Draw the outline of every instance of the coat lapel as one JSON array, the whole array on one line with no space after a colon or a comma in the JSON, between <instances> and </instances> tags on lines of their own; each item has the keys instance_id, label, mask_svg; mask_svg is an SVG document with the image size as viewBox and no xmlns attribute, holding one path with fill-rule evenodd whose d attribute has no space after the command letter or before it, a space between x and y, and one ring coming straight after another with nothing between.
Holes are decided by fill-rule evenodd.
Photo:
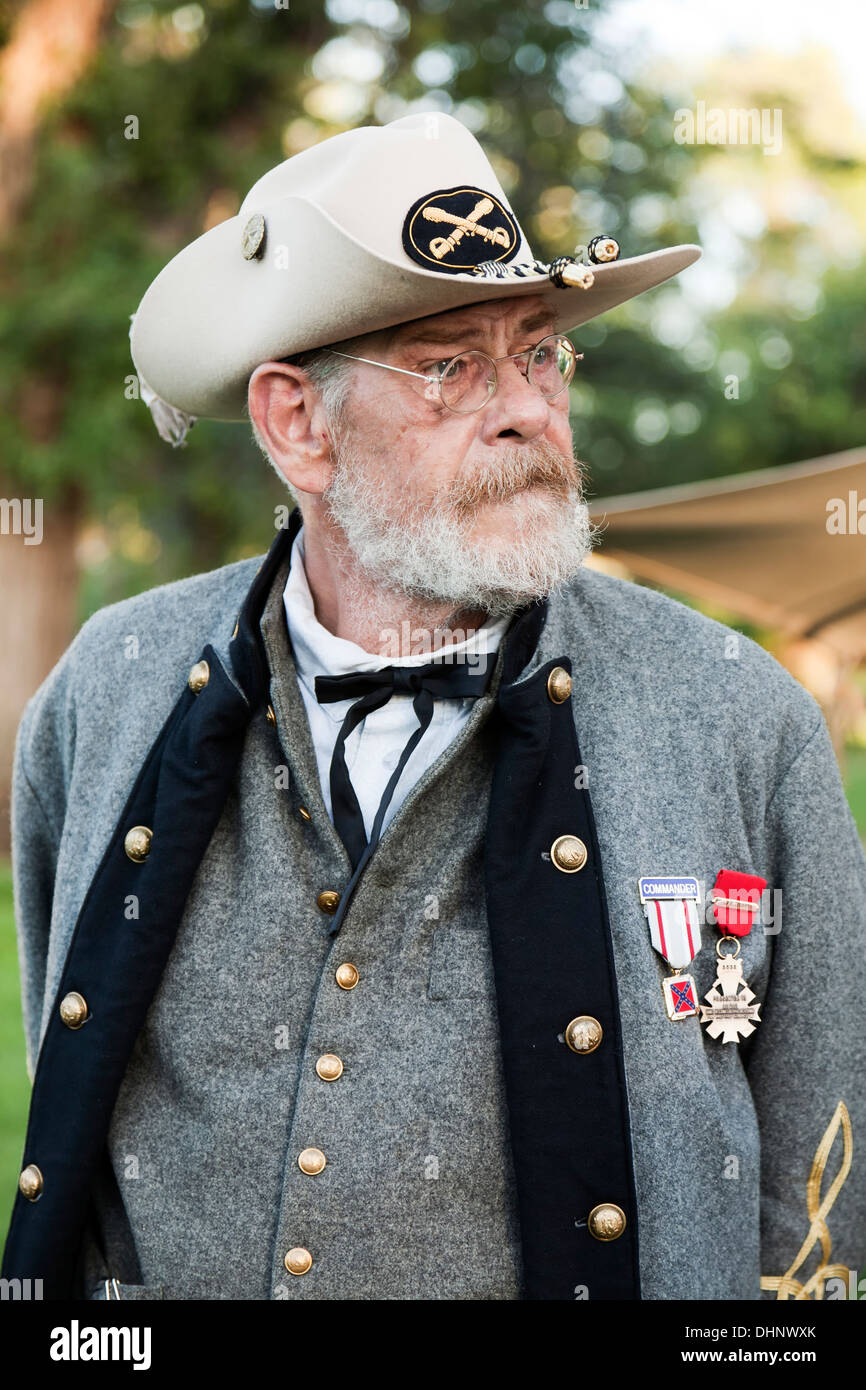
<instances>
[{"instance_id":1,"label":"coat lapel","mask_svg":"<svg viewBox=\"0 0 866 1390\"><path fill-rule=\"evenodd\" d=\"M548 661L522 682L515 679L536 647L544 615L540 605L527 609L512 632L497 703L497 750L485 847L485 885L522 1239L526 1298L551 1300L639 1299L637 1216L619 1013L603 877L589 793L578 773L581 761L570 699L557 704L547 691L551 671L572 671L568 656ZM569 1022L585 1015L601 1024L602 1040L592 1052L576 1052L564 1041ZM557 869L550 847L564 835L577 837L587 849L583 868L569 873ZM612 1204L625 1214L625 1228L613 1239L596 1238L605 1221L592 1211Z\"/></svg>"}]
</instances>

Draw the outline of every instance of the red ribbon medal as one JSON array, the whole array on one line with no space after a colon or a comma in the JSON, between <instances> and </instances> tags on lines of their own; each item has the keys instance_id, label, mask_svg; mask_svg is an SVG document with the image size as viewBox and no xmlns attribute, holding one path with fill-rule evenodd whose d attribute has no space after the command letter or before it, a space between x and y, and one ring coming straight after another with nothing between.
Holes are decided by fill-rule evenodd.
<instances>
[{"instance_id":1,"label":"red ribbon medal","mask_svg":"<svg viewBox=\"0 0 866 1390\"><path fill-rule=\"evenodd\" d=\"M736 1043L752 1034L759 1019L760 1004L744 979L739 958L741 947L738 938L747 936L758 917L762 894L768 882L759 876L728 870L721 870L711 891L711 901L716 921L722 934L716 945L718 961L716 981L704 997L709 1002L700 1005L702 1023L706 1025L709 1036ZM724 941L734 938L735 951L723 950Z\"/></svg>"},{"instance_id":2,"label":"red ribbon medal","mask_svg":"<svg viewBox=\"0 0 866 1390\"><path fill-rule=\"evenodd\" d=\"M721 870L710 894L716 920L723 933L740 937L748 935L760 909L761 896L768 883L761 877L729 870Z\"/></svg>"}]
</instances>

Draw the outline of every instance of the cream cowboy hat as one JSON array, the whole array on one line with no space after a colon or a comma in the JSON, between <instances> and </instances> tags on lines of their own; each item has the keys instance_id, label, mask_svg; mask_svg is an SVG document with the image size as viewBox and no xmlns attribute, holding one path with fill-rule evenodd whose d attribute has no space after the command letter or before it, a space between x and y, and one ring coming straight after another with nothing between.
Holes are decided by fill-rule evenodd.
<instances>
[{"instance_id":1,"label":"cream cowboy hat","mask_svg":"<svg viewBox=\"0 0 866 1390\"><path fill-rule=\"evenodd\" d=\"M535 259L487 157L471 132L451 116L435 112L410 115L380 127L364 127L336 135L282 162L256 182L236 215L211 229L174 257L151 284L133 318L130 347L143 392L163 437L180 443L194 418L230 421L245 419L248 379L258 364L468 304L548 290L558 332L564 332L669 279L701 256L699 246L687 244L621 260L617 243L603 234L590 242L586 264L565 256L548 265Z\"/></svg>"}]
</instances>

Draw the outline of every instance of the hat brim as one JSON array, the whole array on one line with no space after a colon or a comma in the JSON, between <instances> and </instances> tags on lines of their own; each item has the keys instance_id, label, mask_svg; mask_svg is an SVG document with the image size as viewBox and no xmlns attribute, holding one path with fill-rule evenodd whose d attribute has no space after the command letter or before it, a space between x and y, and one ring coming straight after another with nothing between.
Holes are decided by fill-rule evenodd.
<instances>
[{"instance_id":1,"label":"hat brim","mask_svg":"<svg viewBox=\"0 0 866 1390\"><path fill-rule=\"evenodd\" d=\"M135 314L131 332L132 357L139 375L163 400L192 416L227 421L245 420L249 377L258 364L473 303L544 293L552 309L556 331L566 332L671 278L701 257L699 246L685 244L593 267L594 282L590 289L554 287L545 273L505 279L444 274L387 259L345 232L323 208L306 198L287 196L266 211L267 236L261 259L245 260L240 250L246 215L235 216L204 234L178 254L153 281ZM316 247L314 261L302 248Z\"/></svg>"}]
</instances>

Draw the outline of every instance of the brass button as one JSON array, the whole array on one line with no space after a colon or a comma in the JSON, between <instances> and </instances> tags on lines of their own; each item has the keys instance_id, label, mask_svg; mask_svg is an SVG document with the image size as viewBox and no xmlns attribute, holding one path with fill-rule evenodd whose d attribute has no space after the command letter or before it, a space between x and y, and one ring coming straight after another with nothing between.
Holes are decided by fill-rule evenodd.
<instances>
[{"instance_id":1,"label":"brass button","mask_svg":"<svg viewBox=\"0 0 866 1390\"><path fill-rule=\"evenodd\" d=\"M624 1212L618 1205L611 1203L602 1203L593 1208L588 1217L588 1227L593 1237L601 1241L611 1241L617 1239L622 1234L626 1227L626 1217Z\"/></svg>"},{"instance_id":2,"label":"brass button","mask_svg":"<svg viewBox=\"0 0 866 1390\"><path fill-rule=\"evenodd\" d=\"M208 683L210 671L209 665L206 660L201 660L194 664L189 673L188 682L189 688L197 695Z\"/></svg>"},{"instance_id":3,"label":"brass button","mask_svg":"<svg viewBox=\"0 0 866 1390\"><path fill-rule=\"evenodd\" d=\"M78 1030L88 1018L89 1011L86 1001L80 993L74 991L65 995L59 1007L60 1016L63 1023L72 1030Z\"/></svg>"},{"instance_id":4,"label":"brass button","mask_svg":"<svg viewBox=\"0 0 866 1390\"><path fill-rule=\"evenodd\" d=\"M573 873L582 869L587 861L588 854L584 842L575 835L564 835L557 838L551 847L550 854L555 867L566 873Z\"/></svg>"},{"instance_id":5,"label":"brass button","mask_svg":"<svg viewBox=\"0 0 866 1390\"><path fill-rule=\"evenodd\" d=\"M342 1059L333 1054L324 1054L316 1061L316 1070L318 1075L323 1081L330 1082L336 1081L342 1075L343 1069Z\"/></svg>"},{"instance_id":6,"label":"brass button","mask_svg":"<svg viewBox=\"0 0 866 1390\"><path fill-rule=\"evenodd\" d=\"M315 1147L309 1147L302 1151L298 1159L298 1165L302 1172L308 1175L318 1175L326 1165L326 1158L323 1152Z\"/></svg>"},{"instance_id":7,"label":"brass button","mask_svg":"<svg viewBox=\"0 0 866 1390\"><path fill-rule=\"evenodd\" d=\"M274 710L271 704L268 704L266 714L267 722L272 726L276 726L276 719Z\"/></svg>"},{"instance_id":8,"label":"brass button","mask_svg":"<svg viewBox=\"0 0 866 1390\"><path fill-rule=\"evenodd\" d=\"M126 835L124 841L124 848L128 857L136 863L141 863L146 860L150 851L153 835L152 829L142 826L134 826Z\"/></svg>"},{"instance_id":9,"label":"brass button","mask_svg":"<svg viewBox=\"0 0 866 1390\"><path fill-rule=\"evenodd\" d=\"M34 1164L29 1164L20 1175L18 1184L20 1193L27 1199L32 1202L36 1201L42 1193L44 1184L43 1176L40 1169Z\"/></svg>"},{"instance_id":10,"label":"brass button","mask_svg":"<svg viewBox=\"0 0 866 1390\"><path fill-rule=\"evenodd\" d=\"M298 811L299 815L304 821L309 822L311 821L311 814L305 806L299 806Z\"/></svg>"},{"instance_id":11,"label":"brass button","mask_svg":"<svg viewBox=\"0 0 866 1390\"><path fill-rule=\"evenodd\" d=\"M356 967L350 963L343 963L337 969L335 973L336 981L340 988L347 991L354 989L359 980L359 973Z\"/></svg>"},{"instance_id":12,"label":"brass button","mask_svg":"<svg viewBox=\"0 0 866 1390\"><path fill-rule=\"evenodd\" d=\"M578 1016L569 1023L565 1031L565 1037L567 1044L571 1050L579 1054L585 1054L593 1052L600 1044L603 1034L603 1030L598 1020L591 1016Z\"/></svg>"},{"instance_id":13,"label":"brass button","mask_svg":"<svg viewBox=\"0 0 866 1390\"><path fill-rule=\"evenodd\" d=\"M547 683L547 693L552 703L561 704L567 701L572 694L573 684L572 678L563 667L559 666L553 668L549 675Z\"/></svg>"},{"instance_id":14,"label":"brass button","mask_svg":"<svg viewBox=\"0 0 866 1390\"><path fill-rule=\"evenodd\" d=\"M309 1251L302 1247L295 1247L287 1252L284 1258L284 1266L290 1274L298 1276L306 1274L312 1266L312 1257Z\"/></svg>"},{"instance_id":15,"label":"brass button","mask_svg":"<svg viewBox=\"0 0 866 1390\"><path fill-rule=\"evenodd\" d=\"M333 915L337 910L340 900L340 894L333 890L324 890L318 894L317 901L318 907L323 911Z\"/></svg>"}]
</instances>

